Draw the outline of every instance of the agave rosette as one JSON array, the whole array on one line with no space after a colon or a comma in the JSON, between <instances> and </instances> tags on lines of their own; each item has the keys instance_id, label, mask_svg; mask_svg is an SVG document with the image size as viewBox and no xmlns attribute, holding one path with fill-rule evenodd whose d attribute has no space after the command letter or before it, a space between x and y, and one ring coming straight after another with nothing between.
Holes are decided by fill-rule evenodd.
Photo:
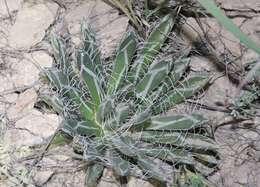
<instances>
[{"instance_id":1,"label":"agave rosette","mask_svg":"<svg viewBox=\"0 0 260 187\"><path fill-rule=\"evenodd\" d=\"M44 97L46 101L63 114L63 131L73 137L75 142L79 143L80 151L85 159L90 163L86 173L86 186L95 186L105 167L111 168L118 176L138 176L148 179L153 179L163 182L169 182L167 176L177 168L184 166L195 172L205 174L211 171L216 166L217 162L214 156L216 149L214 141L205 130L201 130L208 121L203 116L196 114L188 114L178 115L165 113L174 106L185 101L189 97L193 96L207 85L209 78L205 75L197 74L186 76L189 60L184 54L177 58L169 57L154 61L172 29L174 24L170 15L166 15L150 33L142 48L137 50L138 39L134 32L127 33L118 45L115 58L111 65L103 63L93 34L88 27L83 26L83 47L76 51L76 60L71 60L65 41L59 36L51 37L57 63L56 67L46 70L47 77L58 94L54 97Z\"/></svg>"}]
</instances>

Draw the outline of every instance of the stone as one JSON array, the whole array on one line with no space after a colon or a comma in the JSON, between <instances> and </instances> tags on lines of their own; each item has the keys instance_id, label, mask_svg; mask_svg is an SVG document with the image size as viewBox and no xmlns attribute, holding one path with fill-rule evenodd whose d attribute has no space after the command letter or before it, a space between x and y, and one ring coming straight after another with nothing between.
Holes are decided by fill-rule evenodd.
<instances>
[{"instance_id":1,"label":"stone","mask_svg":"<svg viewBox=\"0 0 260 187\"><path fill-rule=\"evenodd\" d=\"M29 113L30 113L33 108L38 96L36 92L33 88L27 90L26 91L19 95L18 99L16 101L15 105L12 106L8 109L7 114L7 115L9 119L13 119L21 117Z\"/></svg>"},{"instance_id":2,"label":"stone","mask_svg":"<svg viewBox=\"0 0 260 187\"><path fill-rule=\"evenodd\" d=\"M26 59L23 59L23 60L16 62L18 63L13 63L11 69L13 70L11 78L15 86L15 87L19 87L30 86L35 83L38 79L40 70L37 68L35 64L34 64L30 61Z\"/></svg>"},{"instance_id":3,"label":"stone","mask_svg":"<svg viewBox=\"0 0 260 187\"><path fill-rule=\"evenodd\" d=\"M36 181L37 186L43 186L45 182L46 183L54 173L53 171L49 170L45 171L37 171L34 177L33 176L35 183Z\"/></svg>"},{"instance_id":4,"label":"stone","mask_svg":"<svg viewBox=\"0 0 260 187\"><path fill-rule=\"evenodd\" d=\"M34 63L35 64L40 68L48 68L52 67L53 62L53 58L49 55L46 53L42 51L36 51L38 52L34 52L27 55L29 59L31 59Z\"/></svg>"},{"instance_id":5,"label":"stone","mask_svg":"<svg viewBox=\"0 0 260 187\"><path fill-rule=\"evenodd\" d=\"M57 172L51 179L47 184L46 186L51 187L67 186L68 187L82 187L84 186L84 182L85 174L86 174L84 170L78 171L73 171L75 170L70 171L66 168L64 168L63 172Z\"/></svg>"},{"instance_id":6,"label":"stone","mask_svg":"<svg viewBox=\"0 0 260 187\"><path fill-rule=\"evenodd\" d=\"M10 129L5 133L3 142L6 144L9 144L10 146L15 148L23 146L31 146L36 145L42 143L43 139L40 137L36 136L32 134L28 131L23 129Z\"/></svg>"},{"instance_id":7,"label":"stone","mask_svg":"<svg viewBox=\"0 0 260 187\"><path fill-rule=\"evenodd\" d=\"M67 14L65 18L68 25L68 29L73 38L74 43L79 44L81 35L80 30L82 21L86 20L86 21L91 27L95 34L100 47L101 52L104 57L108 57L114 51L115 47L122 37L128 25L128 18L125 16L119 15L117 10L108 5L100 0L95 1L89 1L73 9Z\"/></svg>"},{"instance_id":8,"label":"stone","mask_svg":"<svg viewBox=\"0 0 260 187\"><path fill-rule=\"evenodd\" d=\"M12 93L10 94L4 95L3 97L6 102L11 103L15 103L19 96L20 95L16 93Z\"/></svg>"},{"instance_id":9,"label":"stone","mask_svg":"<svg viewBox=\"0 0 260 187\"><path fill-rule=\"evenodd\" d=\"M53 62L53 61L52 57L44 52L41 51L30 53L23 55L26 57L22 60L12 64L13 74L11 77L12 81L13 81L15 86L17 87L30 86L36 82L39 78L39 74L41 70L42 69L46 67L51 67Z\"/></svg>"},{"instance_id":10,"label":"stone","mask_svg":"<svg viewBox=\"0 0 260 187\"><path fill-rule=\"evenodd\" d=\"M16 11L21 8L23 0L0 0L0 17L5 17L9 16L9 12L10 14Z\"/></svg>"},{"instance_id":11,"label":"stone","mask_svg":"<svg viewBox=\"0 0 260 187\"><path fill-rule=\"evenodd\" d=\"M15 123L15 127L18 128L22 128L27 129L34 134L43 138L46 138L53 134L59 125L60 119L58 115L54 114L43 114L40 112L36 110L32 110L32 112L31 113Z\"/></svg>"},{"instance_id":12,"label":"stone","mask_svg":"<svg viewBox=\"0 0 260 187\"><path fill-rule=\"evenodd\" d=\"M10 106L15 103L18 98L18 94L14 93L11 94L3 95L1 99L0 106L0 125L1 123L2 118L6 117L5 115L7 110L7 108L8 110ZM1 130L1 124L0 126L0 132ZM0 134L1 136L1 132Z\"/></svg>"},{"instance_id":13,"label":"stone","mask_svg":"<svg viewBox=\"0 0 260 187\"><path fill-rule=\"evenodd\" d=\"M0 92L1 94L6 91L10 90L14 88L14 84L12 84L12 80L10 76L6 73L5 75L0 74L0 86L1 84L0 88Z\"/></svg>"},{"instance_id":14,"label":"stone","mask_svg":"<svg viewBox=\"0 0 260 187\"><path fill-rule=\"evenodd\" d=\"M146 187L153 187L155 186L150 183L146 181L132 177L130 177L128 183L128 187L135 187L139 186Z\"/></svg>"},{"instance_id":15,"label":"stone","mask_svg":"<svg viewBox=\"0 0 260 187\"><path fill-rule=\"evenodd\" d=\"M52 135L55 131L59 125L60 119L59 115L53 114L44 114L34 109L31 112L15 123L15 129L9 129L6 133L4 137L4 143L13 145L14 146L18 147L23 146L31 146L36 145L42 143L42 141Z\"/></svg>"},{"instance_id":16,"label":"stone","mask_svg":"<svg viewBox=\"0 0 260 187\"><path fill-rule=\"evenodd\" d=\"M228 0L230 1L222 0L217 0L218 3L220 3L221 7L228 10L239 11L256 11L260 11L260 4L259 0L249 0L245 1L241 0Z\"/></svg>"},{"instance_id":17,"label":"stone","mask_svg":"<svg viewBox=\"0 0 260 187\"><path fill-rule=\"evenodd\" d=\"M191 60L190 65L192 70L197 72L201 72L205 71L213 73L213 72L217 72L216 68L214 64L215 63L211 61L207 58L202 56L192 56L190 60Z\"/></svg>"},{"instance_id":18,"label":"stone","mask_svg":"<svg viewBox=\"0 0 260 187\"><path fill-rule=\"evenodd\" d=\"M224 77L217 78L214 82L209 88L206 92L202 102L203 103L211 104L211 105L215 103L216 104L220 102L224 105L231 103L233 98L235 97L236 91L237 90L235 85L231 83L227 77L226 76L222 76Z\"/></svg>"},{"instance_id":19,"label":"stone","mask_svg":"<svg viewBox=\"0 0 260 187\"><path fill-rule=\"evenodd\" d=\"M32 5L29 3L24 3L22 8L19 11L17 15L16 20L10 31L9 37L9 42L10 46L15 48L22 49L27 49L35 45L40 42L43 38L45 34L45 30L52 24L55 18L56 13L58 6L57 4L47 2L43 4L38 4Z\"/></svg>"}]
</instances>

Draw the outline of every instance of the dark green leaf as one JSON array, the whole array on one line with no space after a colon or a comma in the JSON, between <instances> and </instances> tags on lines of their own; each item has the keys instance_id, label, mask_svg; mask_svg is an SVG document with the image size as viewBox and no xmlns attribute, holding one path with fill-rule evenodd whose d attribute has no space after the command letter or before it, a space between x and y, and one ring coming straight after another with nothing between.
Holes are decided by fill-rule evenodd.
<instances>
[{"instance_id":1,"label":"dark green leaf","mask_svg":"<svg viewBox=\"0 0 260 187\"><path fill-rule=\"evenodd\" d=\"M148 130L188 130L190 129L199 127L207 122L207 119L204 118L200 115L174 115L170 116L163 116L152 117L151 120L149 127L145 128Z\"/></svg>"},{"instance_id":2,"label":"dark green leaf","mask_svg":"<svg viewBox=\"0 0 260 187\"><path fill-rule=\"evenodd\" d=\"M142 153L154 158L159 158L167 161L172 162L175 164L179 163L188 164L192 164L194 160L192 156L189 152L182 149L175 148L161 147L155 148L150 145L146 147L148 148L143 148L141 149Z\"/></svg>"},{"instance_id":3,"label":"dark green leaf","mask_svg":"<svg viewBox=\"0 0 260 187\"><path fill-rule=\"evenodd\" d=\"M140 168L141 168L143 172L146 176L146 177L155 179L162 182L166 182L166 180L165 176L162 172L162 171L159 170L157 166L156 168L156 163L153 162L149 157L142 155L137 157L139 158L138 159L137 163Z\"/></svg>"},{"instance_id":4,"label":"dark green leaf","mask_svg":"<svg viewBox=\"0 0 260 187\"><path fill-rule=\"evenodd\" d=\"M118 124L119 125L123 123L129 116L130 111L130 107L129 104L125 103L119 103L116 108L116 120Z\"/></svg>"},{"instance_id":5,"label":"dark green leaf","mask_svg":"<svg viewBox=\"0 0 260 187\"><path fill-rule=\"evenodd\" d=\"M158 86L168 75L171 69L173 63L171 58L167 59L166 59L159 62L151 65L148 71L145 75L143 79L136 85L136 91L137 97L139 97L146 98L147 94L151 91L158 87Z\"/></svg>"},{"instance_id":6,"label":"dark green leaf","mask_svg":"<svg viewBox=\"0 0 260 187\"><path fill-rule=\"evenodd\" d=\"M207 76L201 75L195 75L186 79L176 88L175 88L171 91L164 97L163 98L158 100L158 101L154 106L154 111L155 113L159 113L165 110L165 109L169 109L169 107L171 107L184 101L188 98L192 96L205 87L209 81L209 79Z\"/></svg>"},{"instance_id":7,"label":"dark green leaf","mask_svg":"<svg viewBox=\"0 0 260 187\"><path fill-rule=\"evenodd\" d=\"M99 123L102 123L109 115L113 114L114 110L114 103L112 99L113 98L107 98L103 100L98 107L97 114L97 119Z\"/></svg>"},{"instance_id":8,"label":"dark green leaf","mask_svg":"<svg viewBox=\"0 0 260 187\"><path fill-rule=\"evenodd\" d=\"M95 135L99 135L100 134L100 130L96 125L96 124L90 121L80 121L69 119L63 121L63 130L69 134L75 135L73 134L78 134L86 136L90 136L90 137Z\"/></svg>"},{"instance_id":9,"label":"dark green leaf","mask_svg":"<svg viewBox=\"0 0 260 187\"><path fill-rule=\"evenodd\" d=\"M122 176L128 176L130 171L130 162L126 161L128 160L123 159L121 155L116 152L117 151L112 150L110 154L111 160L111 164L112 164L111 166L116 173L117 175Z\"/></svg>"},{"instance_id":10,"label":"dark green leaf","mask_svg":"<svg viewBox=\"0 0 260 187\"><path fill-rule=\"evenodd\" d=\"M108 81L108 94L112 94L114 91L118 90L119 87L126 77L126 74L128 71L129 66L134 55L136 50L136 45L137 45L136 41L136 37L134 33L133 32L129 32L131 33L126 34L119 46L117 51L117 55L113 65L113 67L111 75Z\"/></svg>"},{"instance_id":11,"label":"dark green leaf","mask_svg":"<svg viewBox=\"0 0 260 187\"><path fill-rule=\"evenodd\" d=\"M167 15L168 16L165 16L153 30L146 41L142 50L139 58L134 65L134 81L136 82L141 79L146 72L148 68L157 54L159 53L159 51L167 38L173 27L174 23L174 22L171 16Z\"/></svg>"},{"instance_id":12,"label":"dark green leaf","mask_svg":"<svg viewBox=\"0 0 260 187\"><path fill-rule=\"evenodd\" d=\"M96 187L98 183L98 181L101 177L103 173L104 167L103 165L96 163L96 164L88 166L85 178L85 187Z\"/></svg>"},{"instance_id":13,"label":"dark green leaf","mask_svg":"<svg viewBox=\"0 0 260 187\"><path fill-rule=\"evenodd\" d=\"M135 139L139 139L147 142L151 142L160 144L164 144L173 145L177 147L191 148L205 151L210 150L215 151L217 148L214 141L210 138L202 135L191 133L187 133L169 132L149 131L145 131L138 133L134 134Z\"/></svg>"},{"instance_id":14,"label":"dark green leaf","mask_svg":"<svg viewBox=\"0 0 260 187\"><path fill-rule=\"evenodd\" d=\"M63 112L63 104L59 97L58 97L55 95L50 96L48 95L42 95L41 94L40 99L48 105L52 107L54 111L60 114Z\"/></svg>"},{"instance_id":15,"label":"dark green leaf","mask_svg":"<svg viewBox=\"0 0 260 187\"><path fill-rule=\"evenodd\" d=\"M78 76L79 75L81 79L85 84L89 92L91 99L92 103L94 104L95 108L97 108L101 101L102 96L103 92L102 94L101 84L102 82L98 74L97 68L95 63L89 54L88 54L83 51L79 51L78 53L77 60Z\"/></svg>"},{"instance_id":16,"label":"dark green leaf","mask_svg":"<svg viewBox=\"0 0 260 187\"><path fill-rule=\"evenodd\" d=\"M60 65L60 69L61 69L63 73L70 73L71 69L71 64L69 60L69 55L66 49L67 49L68 45L67 47L65 40L58 36L53 34L51 37L51 41L52 47L54 51L54 55L56 62Z\"/></svg>"},{"instance_id":17,"label":"dark green leaf","mask_svg":"<svg viewBox=\"0 0 260 187\"><path fill-rule=\"evenodd\" d=\"M115 136L112 138L112 142L115 148L123 154L128 156L131 157L136 157L138 153L137 150L134 145L134 142L130 137L126 136Z\"/></svg>"}]
</instances>

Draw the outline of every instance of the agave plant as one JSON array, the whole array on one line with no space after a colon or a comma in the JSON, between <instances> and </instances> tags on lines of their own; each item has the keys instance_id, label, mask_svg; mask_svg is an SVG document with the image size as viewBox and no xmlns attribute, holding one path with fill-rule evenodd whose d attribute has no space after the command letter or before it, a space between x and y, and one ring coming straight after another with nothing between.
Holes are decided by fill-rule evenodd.
<instances>
[{"instance_id":1,"label":"agave plant","mask_svg":"<svg viewBox=\"0 0 260 187\"><path fill-rule=\"evenodd\" d=\"M217 162L215 157L216 149L214 141L203 128L207 123L207 119L200 115L192 114L175 115L166 113L174 106L185 101L186 98L193 96L205 86L209 80L208 76L199 74L187 75L187 69L189 65L189 59L183 54L178 57L172 57L156 58L160 51L173 27L174 22L171 16L167 15L156 25L142 46L137 48L138 38L134 32L128 32L123 38L117 48L115 57L112 64L102 62L101 56L93 34L88 26L82 26L83 42L81 49L76 49L74 61L69 52L65 40L58 36L52 37L52 43L57 64L55 67L45 71L46 75L56 93L55 97L47 97L46 101L53 105L55 109L63 114L62 131L73 138L75 152L83 155L84 160L89 163L86 174L86 186L91 187L96 185L103 172L104 168L111 168L117 176L136 176L145 179L151 179L165 183L170 181L168 176L172 176L172 172L183 167L187 168L191 171L206 174L216 166Z\"/></svg>"}]
</instances>

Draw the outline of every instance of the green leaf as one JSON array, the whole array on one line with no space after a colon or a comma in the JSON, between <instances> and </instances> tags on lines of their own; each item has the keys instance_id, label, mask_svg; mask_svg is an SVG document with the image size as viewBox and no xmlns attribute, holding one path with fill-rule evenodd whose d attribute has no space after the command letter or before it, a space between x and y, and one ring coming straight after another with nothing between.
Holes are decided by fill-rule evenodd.
<instances>
[{"instance_id":1,"label":"green leaf","mask_svg":"<svg viewBox=\"0 0 260 187\"><path fill-rule=\"evenodd\" d=\"M79 110L81 114L83 119L88 120L93 120L94 115L93 108L92 110L93 106L92 103L88 102L87 100L83 99L82 93L80 93L80 91L74 88L70 87L69 87L67 92L66 93L70 98L73 102L79 106Z\"/></svg>"},{"instance_id":2,"label":"green leaf","mask_svg":"<svg viewBox=\"0 0 260 187\"><path fill-rule=\"evenodd\" d=\"M175 61L174 60L174 65L169 75L163 80L162 85L159 86L157 90L148 95L148 97L150 97L152 101L155 101L166 93L174 87L182 77L187 69L190 62L190 59L188 58L184 58L180 57L180 58Z\"/></svg>"},{"instance_id":3,"label":"green leaf","mask_svg":"<svg viewBox=\"0 0 260 187\"><path fill-rule=\"evenodd\" d=\"M219 162L219 160L215 157L217 156L212 155L208 155L200 153L194 153L193 156L194 154L194 158L205 165L209 166L210 167L215 167Z\"/></svg>"},{"instance_id":4,"label":"green leaf","mask_svg":"<svg viewBox=\"0 0 260 187\"><path fill-rule=\"evenodd\" d=\"M207 76L201 75L196 75L189 77L182 82L179 86L168 93L167 94L166 96L161 99L160 98L154 106L153 110L156 114L160 113L166 109L166 110L175 105L180 103L184 101L188 98L192 96L205 87L209 81L209 79Z\"/></svg>"},{"instance_id":5,"label":"green leaf","mask_svg":"<svg viewBox=\"0 0 260 187\"><path fill-rule=\"evenodd\" d=\"M131 128L137 130L141 130L145 128L150 124L151 115L151 111L148 107L146 110L139 112L137 112L135 116L134 115L132 119L131 120L133 121L131 125Z\"/></svg>"},{"instance_id":6,"label":"green leaf","mask_svg":"<svg viewBox=\"0 0 260 187\"><path fill-rule=\"evenodd\" d=\"M174 63L174 66L172 72L170 76L170 85L176 85L176 84L181 78L184 74L188 67L190 63L190 58L181 58L177 59Z\"/></svg>"},{"instance_id":7,"label":"green leaf","mask_svg":"<svg viewBox=\"0 0 260 187\"><path fill-rule=\"evenodd\" d=\"M142 153L154 158L158 158L162 160L166 160L166 161L175 163L192 164L194 160L194 159L190 153L189 152L182 149L173 148L161 147L155 148L150 145L146 147L148 148L143 148L141 149Z\"/></svg>"},{"instance_id":8,"label":"green leaf","mask_svg":"<svg viewBox=\"0 0 260 187\"><path fill-rule=\"evenodd\" d=\"M81 79L85 84L89 92L91 99L91 100L95 107L96 108L98 107L101 101L102 95L101 82L102 82L98 74L97 68L95 63L89 54L88 54L83 51L79 51L77 57L77 63L78 73Z\"/></svg>"},{"instance_id":9,"label":"green leaf","mask_svg":"<svg viewBox=\"0 0 260 187\"><path fill-rule=\"evenodd\" d=\"M98 183L98 181L101 177L103 173L104 167L103 165L96 163L96 164L88 166L85 178L85 187L96 187Z\"/></svg>"},{"instance_id":10,"label":"green leaf","mask_svg":"<svg viewBox=\"0 0 260 187\"><path fill-rule=\"evenodd\" d=\"M55 61L60 65L60 69L61 69L63 73L70 73L71 69L71 64L69 60L69 55L67 51L66 52L67 46L65 40L58 36L54 34L52 35L51 36L51 43L54 53Z\"/></svg>"},{"instance_id":11,"label":"green leaf","mask_svg":"<svg viewBox=\"0 0 260 187\"><path fill-rule=\"evenodd\" d=\"M245 34L227 17L223 11L219 8L210 0L198 0L199 3L223 25L223 26L235 36L247 47L255 51L256 53L260 54L260 46L252 40Z\"/></svg>"},{"instance_id":12,"label":"green leaf","mask_svg":"<svg viewBox=\"0 0 260 187\"><path fill-rule=\"evenodd\" d=\"M46 71L46 74L51 83L61 92L70 98L74 103L78 105L83 118L87 120L92 120L93 118L93 105L89 102L83 99L83 93L81 93L81 91L71 86L70 85L68 78L64 73L58 70L52 69L50 69Z\"/></svg>"},{"instance_id":13,"label":"green leaf","mask_svg":"<svg viewBox=\"0 0 260 187\"><path fill-rule=\"evenodd\" d=\"M63 112L63 107L64 107L62 102L59 97L58 97L55 95L49 96L51 95L40 95L40 99L48 105L52 107L54 111L60 114Z\"/></svg>"},{"instance_id":14,"label":"green leaf","mask_svg":"<svg viewBox=\"0 0 260 187\"><path fill-rule=\"evenodd\" d=\"M134 134L134 139L138 139L138 138L143 141L156 143L160 144L164 144L173 145L178 147L191 148L193 149L205 151L210 150L215 151L217 147L216 146L214 141L210 138L209 137L197 134L184 132L185 133L171 132L150 131L145 131L138 133Z\"/></svg>"},{"instance_id":15,"label":"green leaf","mask_svg":"<svg viewBox=\"0 0 260 187\"><path fill-rule=\"evenodd\" d=\"M158 87L158 86L168 75L171 69L173 63L171 58L167 59L166 59L159 62L151 65L148 71L145 75L143 79L136 85L136 93L137 97L146 98L147 94L153 90Z\"/></svg>"},{"instance_id":16,"label":"green leaf","mask_svg":"<svg viewBox=\"0 0 260 187\"><path fill-rule=\"evenodd\" d=\"M49 149L53 148L60 145L69 144L72 142L72 138L70 135L69 137L67 133L66 135L63 131L58 131L54 136L51 142L50 148ZM49 137L52 138L52 137L53 136Z\"/></svg>"},{"instance_id":17,"label":"green leaf","mask_svg":"<svg viewBox=\"0 0 260 187\"><path fill-rule=\"evenodd\" d=\"M104 163L103 157L104 158L105 156L107 151L107 147L104 141L103 142L103 138L97 137L93 137L92 141L89 141L86 146L86 144L85 145L86 147L85 148L83 156L84 156L85 161L90 162L97 162L95 161L101 162L105 165L108 163Z\"/></svg>"},{"instance_id":18,"label":"green leaf","mask_svg":"<svg viewBox=\"0 0 260 187\"><path fill-rule=\"evenodd\" d=\"M111 97L104 99L100 104L98 107L97 114L97 119L99 123L101 123L106 120L105 119L109 117L110 114L113 114L114 110L114 102Z\"/></svg>"},{"instance_id":19,"label":"green leaf","mask_svg":"<svg viewBox=\"0 0 260 187\"><path fill-rule=\"evenodd\" d=\"M138 152L134 145L134 141L135 142L131 137L125 136L120 136L114 135L114 136L111 141L112 141L114 147L123 154L128 156L131 157L136 157L138 154Z\"/></svg>"},{"instance_id":20,"label":"green leaf","mask_svg":"<svg viewBox=\"0 0 260 187\"><path fill-rule=\"evenodd\" d=\"M79 121L71 119L66 119L68 120L64 120L62 124L63 124L63 130L64 132L72 135L73 137L76 133L77 134L84 136L88 136L90 137L92 136L96 136L100 134L100 129L96 126L94 122L90 121Z\"/></svg>"},{"instance_id":21,"label":"green leaf","mask_svg":"<svg viewBox=\"0 0 260 187\"><path fill-rule=\"evenodd\" d=\"M163 116L152 117L151 120L149 127L146 128L146 130L189 130L193 128L201 127L201 125L206 123L208 121L200 115L194 115L181 115Z\"/></svg>"},{"instance_id":22,"label":"green leaf","mask_svg":"<svg viewBox=\"0 0 260 187\"><path fill-rule=\"evenodd\" d=\"M166 180L165 176L162 172L162 171L159 170L157 166L156 168L156 163L155 163L148 157L144 155L140 155L139 157L138 155L138 160L137 162L138 166L142 169L143 173L147 176L146 177L155 179L162 182L166 182Z\"/></svg>"},{"instance_id":23,"label":"green leaf","mask_svg":"<svg viewBox=\"0 0 260 187\"><path fill-rule=\"evenodd\" d=\"M90 27L88 26L90 25L88 25L83 22L81 26L81 31L83 35L83 50L87 53L92 57L97 56L99 56L99 51L97 43L95 37L94 33L92 32Z\"/></svg>"},{"instance_id":24,"label":"green leaf","mask_svg":"<svg viewBox=\"0 0 260 187\"><path fill-rule=\"evenodd\" d=\"M123 159L121 155L116 152L117 151L112 150L110 154L111 160L111 166L117 175L122 176L128 176L130 172L130 162L126 161L128 160Z\"/></svg>"},{"instance_id":25,"label":"green leaf","mask_svg":"<svg viewBox=\"0 0 260 187\"><path fill-rule=\"evenodd\" d=\"M136 37L134 33L132 32L131 32L127 34L121 42L118 48L116 58L114 62L112 72L110 77L108 81L108 94L111 94L117 90L126 77L127 71L128 73L128 68L135 53L136 49L136 45L137 45L136 41Z\"/></svg>"},{"instance_id":26,"label":"green leaf","mask_svg":"<svg viewBox=\"0 0 260 187\"><path fill-rule=\"evenodd\" d=\"M55 69L48 69L45 71L45 75L46 74L48 79L58 90L62 90L63 89L69 85L69 80L67 76L62 71Z\"/></svg>"},{"instance_id":27,"label":"green leaf","mask_svg":"<svg viewBox=\"0 0 260 187\"><path fill-rule=\"evenodd\" d=\"M134 82L136 82L142 78L146 72L148 68L161 48L167 38L173 27L174 23L173 19L172 19L171 15L166 15L153 30L146 41L142 50L140 53L140 56L134 65L133 69L134 73Z\"/></svg>"},{"instance_id":28,"label":"green leaf","mask_svg":"<svg viewBox=\"0 0 260 187\"><path fill-rule=\"evenodd\" d=\"M119 103L116 108L115 111L116 109L116 115L115 115L118 126L122 124L122 123L126 121L129 116L130 112L130 108L129 104L125 103Z\"/></svg>"},{"instance_id":29,"label":"green leaf","mask_svg":"<svg viewBox=\"0 0 260 187\"><path fill-rule=\"evenodd\" d=\"M170 90L175 86L177 85L179 80L182 78L188 67L190 62L190 59L188 58L183 58L181 57L175 61L174 64L174 65L169 75L163 80L162 85L159 85L157 90L156 90L150 94L148 94L148 96L154 103L159 97L160 99L162 95L163 96Z\"/></svg>"}]
</instances>

